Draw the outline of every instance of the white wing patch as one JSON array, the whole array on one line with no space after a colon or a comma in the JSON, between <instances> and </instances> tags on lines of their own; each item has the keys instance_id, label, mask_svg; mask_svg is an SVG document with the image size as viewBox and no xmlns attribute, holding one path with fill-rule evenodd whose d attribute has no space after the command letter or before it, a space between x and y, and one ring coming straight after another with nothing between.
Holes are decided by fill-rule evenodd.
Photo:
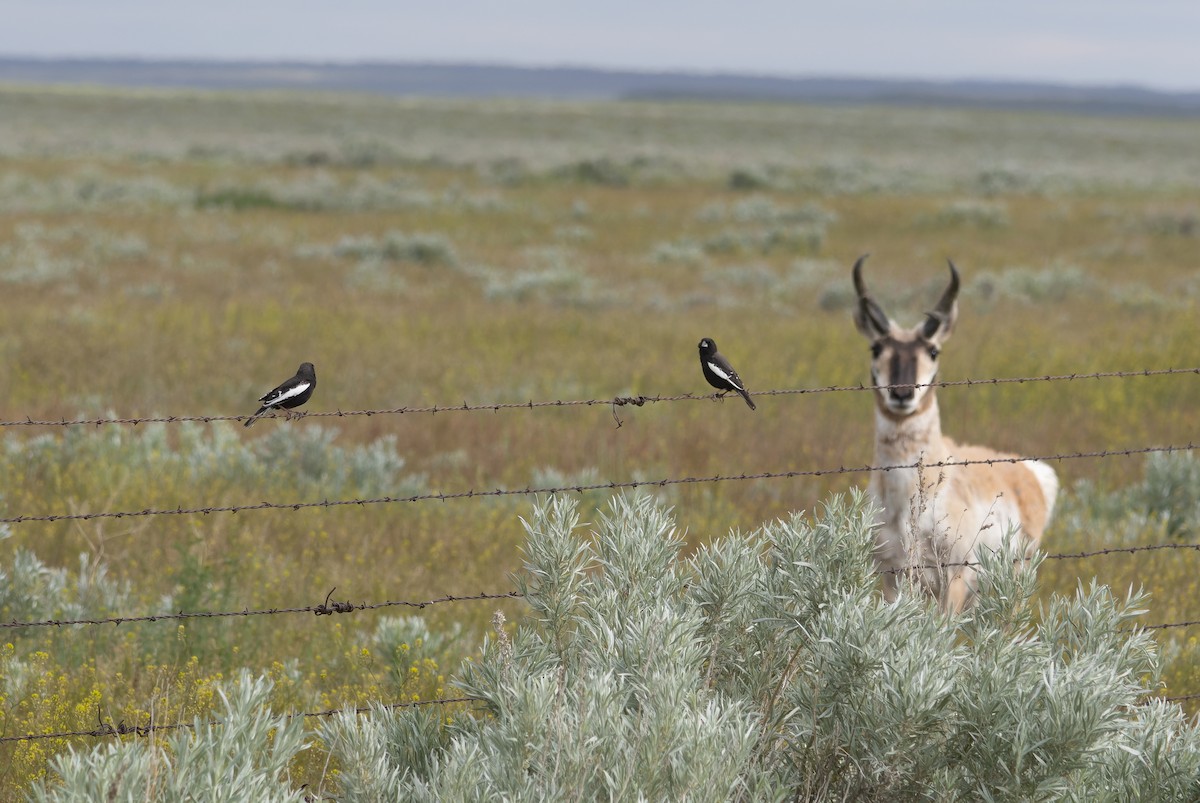
<instances>
[{"instance_id":1,"label":"white wing patch","mask_svg":"<svg viewBox=\"0 0 1200 803\"><path fill-rule=\"evenodd\" d=\"M712 362L707 362L707 366L714 374L728 382L738 389L742 389L740 383L733 378L720 367Z\"/></svg>"},{"instance_id":2,"label":"white wing patch","mask_svg":"<svg viewBox=\"0 0 1200 803\"><path fill-rule=\"evenodd\" d=\"M310 383L306 382L302 382L294 387L263 400L267 405L277 405L289 399L302 394L310 388Z\"/></svg>"}]
</instances>

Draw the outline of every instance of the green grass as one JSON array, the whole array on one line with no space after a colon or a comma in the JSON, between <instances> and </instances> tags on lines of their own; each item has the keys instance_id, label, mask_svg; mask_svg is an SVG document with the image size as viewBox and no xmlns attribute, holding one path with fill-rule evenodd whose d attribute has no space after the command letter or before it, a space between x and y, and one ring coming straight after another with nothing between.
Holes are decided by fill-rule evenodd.
<instances>
[{"instance_id":1,"label":"green grass","mask_svg":"<svg viewBox=\"0 0 1200 803\"><path fill-rule=\"evenodd\" d=\"M950 255L965 276L959 325L943 356L943 379L1199 366L1196 268L1200 122L957 111L757 105L474 103L324 96L0 89L0 366L0 418L249 414L261 394L309 359L320 374L312 411L706 392L694 351L702 335L715 338L753 390L866 383L868 350L850 322L849 265L865 251L874 292L897 318L912 320L936 300ZM620 428L608 407L383 416L161 428L4 429L0 470L0 511L5 516L282 502L598 481L835 468L869 463L874 436L867 393L764 397L753 414L736 398L619 408ZM529 500L496 499L13 525L0 545L0 569L24 549L63 575L55 616L71 603L90 615L317 605L335 585L335 598L374 601L508 590ZM96 706L112 721L156 708L161 719L211 711L204 684L243 667L274 674L278 705L296 711L436 691L498 606L518 617L519 605L460 604L425 611L431 633L461 624L470 637L443 644L409 687L393 680L408 660L374 653L388 611L335 617L284 616L68 630L8 631L10 678L0 710L4 733L96 727ZM1187 443L1200 428L1195 376L946 388L939 394L947 434L1013 452L1039 454ZM865 483L865 475L672 486L663 490L691 546L814 506L830 492ZM1144 459L1062 460L1065 512L1043 541L1051 553L1191 536L1152 520L1127 521L1097 502L1143 483ZM1150 622L1196 618L1194 554L1164 553L1045 564L1042 588L1064 590L1091 579L1152 590ZM1171 694L1200 691L1200 660L1188 629L1161 632ZM13 797L63 744L30 743L0 750L0 796ZM81 554L107 567L106 594L79 586ZM33 614L10 600L4 620Z\"/></svg>"}]
</instances>

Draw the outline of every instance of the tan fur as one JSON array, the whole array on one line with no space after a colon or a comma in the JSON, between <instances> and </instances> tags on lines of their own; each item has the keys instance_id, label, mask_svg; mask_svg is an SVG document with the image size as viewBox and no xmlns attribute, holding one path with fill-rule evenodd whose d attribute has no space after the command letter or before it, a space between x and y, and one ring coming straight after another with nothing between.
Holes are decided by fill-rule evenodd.
<instances>
[{"instance_id":1,"label":"tan fur","mask_svg":"<svg viewBox=\"0 0 1200 803\"><path fill-rule=\"evenodd\" d=\"M1005 535L1015 527L1028 555L1037 547L1050 516L1053 500L1026 462L902 469L875 473L868 488L884 510L877 536L878 561L884 573L884 594L892 601L898 592L899 568L943 563L975 563L978 548L1001 549ZM978 446L962 445L941 436L936 399L922 412L899 423L877 415L877 465L903 465L1010 458L1014 456ZM938 597L945 610L956 612L968 604L975 590L976 569L969 566L953 566L942 569L924 568L915 573L922 584Z\"/></svg>"},{"instance_id":2,"label":"tan fur","mask_svg":"<svg viewBox=\"0 0 1200 803\"><path fill-rule=\"evenodd\" d=\"M918 387L909 392L876 390L876 466L918 464L922 467L873 472L868 489L883 509L877 536L877 562L882 572L885 597L893 601L899 593L900 577L911 567L976 562L979 549L1000 550L1009 531L1015 531L1027 554L1034 552L1049 520L1059 484L1050 466L1034 461L935 467L930 464L952 461L982 461L1014 457L985 447L960 444L942 435L935 387ZM877 386L911 383L924 385L937 380L936 350L948 339L957 315L957 273L951 265L952 283L936 310L936 323L904 330L893 324L866 293L860 275L862 259L854 269L861 305L856 324L880 352L871 363ZM973 600L978 572L972 565L917 569L910 573L949 612L959 612ZM892 367L898 367L907 378L895 381L888 376Z\"/></svg>"}]
</instances>

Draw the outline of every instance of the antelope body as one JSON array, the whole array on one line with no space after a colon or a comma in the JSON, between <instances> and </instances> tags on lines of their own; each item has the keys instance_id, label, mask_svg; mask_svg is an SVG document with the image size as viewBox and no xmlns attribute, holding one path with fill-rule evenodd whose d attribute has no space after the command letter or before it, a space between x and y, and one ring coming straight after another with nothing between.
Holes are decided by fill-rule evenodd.
<instances>
[{"instance_id":1,"label":"antelope body","mask_svg":"<svg viewBox=\"0 0 1200 803\"><path fill-rule=\"evenodd\" d=\"M937 379L939 351L952 332L957 317L958 271L950 261L951 280L937 305L921 324L905 330L892 322L866 290L861 274L865 255L854 264L853 277L858 299L855 317L856 328L871 342L876 426L875 466L922 464L918 467L873 472L868 490L883 508L881 525L877 532L876 560L882 572L884 596L890 601L897 597L903 567L924 566L913 571L918 582L936 596L944 611L957 612L971 601L976 587L976 569L968 565L927 568L933 564L974 563L980 549L1000 550L1008 533L1015 529L1027 555L1036 550L1053 508L1059 484L1055 472L1045 463L1033 460L991 464L928 466L942 461L975 461L1014 457L984 447L959 444L942 435L936 389L927 385Z\"/></svg>"}]
</instances>

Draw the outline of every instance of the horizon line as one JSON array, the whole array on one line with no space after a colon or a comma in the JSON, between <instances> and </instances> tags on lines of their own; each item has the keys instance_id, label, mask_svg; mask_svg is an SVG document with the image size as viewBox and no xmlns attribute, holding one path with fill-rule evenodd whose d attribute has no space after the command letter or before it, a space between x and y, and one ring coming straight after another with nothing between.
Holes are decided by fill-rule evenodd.
<instances>
[{"instance_id":1,"label":"horizon line","mask_svg":"<svg viewBox=\"0 0 1200 803\"><path fill-rule=\"evenodd\" d=\"M537 63L491 59L449 59L329 58L301 57L273 58L200 56L110 55L59 55L0 53L0 62L73 63L136 63L150 65L182 64L212 66L249 65L259 67L279 65L337 68L370 67L428 67L514 70L534 72L549 71L575 71L614 75L671 76L704 78L729 77L801 82L808 81L876 82L895 84L922 84L951 87L955 85L999 85L1087 90L1133 90L1165 96L1200 96L1200 88L1168 88L1134 80L1084 81L1055 78L1026 78L991 76L925 77L913 74L893 75L869 73L819 72L794 73L732 68L668 67L638 67L603 65L564 61Z\"/></svg>"}]
</instances>

